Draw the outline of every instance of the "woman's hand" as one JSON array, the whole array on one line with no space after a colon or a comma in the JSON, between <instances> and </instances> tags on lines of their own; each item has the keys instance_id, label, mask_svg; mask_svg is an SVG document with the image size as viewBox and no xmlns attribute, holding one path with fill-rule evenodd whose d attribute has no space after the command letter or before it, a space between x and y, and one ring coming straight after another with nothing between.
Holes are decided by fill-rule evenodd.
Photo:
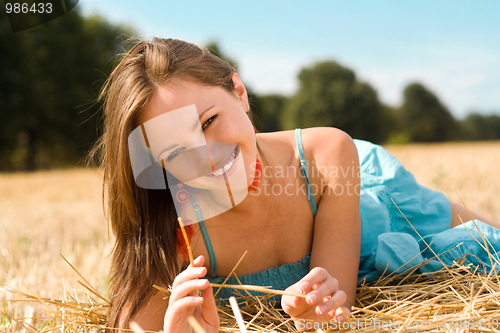
<instances>
[{"instance_id":1,"label":"woman's hand","mask_svg":"<svg viewBox=\"0 0 500 333\"><path fill-rule=\"evenodd\" d=\"M203 266L204 260L204 256L199 256L194 261L194 267L190 266L176 277L172 286L172 292L169 299L169 305L165 314L164 321L164 332L169 333L180 332L178 333L194 332L188 321L188 316L193 316L204 329L208 333L214 332L215 333L219 331L220 320L218 315L216 306L211 287L207 279L197 279L204 277L207 271ZM201 290L201 296L198 295L198 290Z\"/></svg>"},{"instance_id":2,"label":"woman's hand","mask_svg":"<svg viewBox=\"0 0 500 333\"><path fill-rule=\"evenodd\" d=\"M295 284L286 289L286 291L307 295L305 298L295 296L285 295L282 298L282 309L296 321L300 319L304 319L318 321L329 321L333 319L339 322L343 322L347 320L341 309L343 309L346 315L350 317L350 310L345 307L339 307L347 301L346 293L338 289L338 281L332 277L325 268L316 267L310 271L307 275Z\"/></svg>"}]
</instances>

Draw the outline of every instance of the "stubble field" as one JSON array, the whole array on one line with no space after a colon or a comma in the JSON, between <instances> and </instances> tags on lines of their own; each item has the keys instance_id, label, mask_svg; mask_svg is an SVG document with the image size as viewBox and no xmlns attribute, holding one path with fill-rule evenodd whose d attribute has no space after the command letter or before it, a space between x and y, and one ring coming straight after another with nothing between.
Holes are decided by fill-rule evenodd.
<instances>
[{"instance_id":1,"label":"stubble field","mask_svg":"<svg viewBox=\"0 0 500 333\"><path fill-rule=\"evenodd\" d=\"M77 282L78 276L60 256L65 256L98 291L107 296L108 255L111 249L112 240L103 213L101 197L101 178L97 171L81 168L76 169L22 173L0 174L0 302L20 298L2 289L7 286L17 290L30 291L42 297L62 299L65 290L84 291ZM419 183L442 192L452 201L459 201L453 189L454 186L468 207L493 218L500 219L500 142L483 142L479 143L456 143L421 145L389 146L385 147L398 158L408 170L412 172ZM6 302L4 308L17 318L25 316L26 304Z\"/></svg>"}]
</instances>

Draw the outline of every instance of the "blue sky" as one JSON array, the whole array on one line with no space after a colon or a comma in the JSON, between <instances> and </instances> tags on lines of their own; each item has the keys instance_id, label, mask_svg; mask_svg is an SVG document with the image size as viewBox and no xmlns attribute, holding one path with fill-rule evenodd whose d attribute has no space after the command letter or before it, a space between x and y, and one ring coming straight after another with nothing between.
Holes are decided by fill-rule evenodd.
<instances>
[{"instance_id":1,"label":"blue sky","mask_svg":"<svg viewBox=\"0 0 500 333\"><path fill-rule=\"evenodd\" d=\"M460 118L473 109L478 109L486 113L500 112L500 0L467 1L461 0L392 0L260 1L192 1L147 0L143 1L115 0L80 0L78 5L84 14L98 13L114 23L130 23L147 39L155 36L179 38L202 45L212 40L217 40L223 51L237 61L240 74L245 83L258 93L272 93L293 94L298 86L297 75L300 69L320 60L333 59L355 71L359 79L370 83L377 91L382 102L395 106L401 104L403 87L410 82L419 81L434 92L456 117Z\"/></svg>"}]
</instances>

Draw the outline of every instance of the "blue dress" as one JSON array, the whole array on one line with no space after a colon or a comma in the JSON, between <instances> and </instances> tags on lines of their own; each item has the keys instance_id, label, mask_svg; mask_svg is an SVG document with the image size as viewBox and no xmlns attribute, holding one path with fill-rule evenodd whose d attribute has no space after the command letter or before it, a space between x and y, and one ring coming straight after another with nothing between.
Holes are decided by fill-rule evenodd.
<instances>
[{"instance_id":1,"label":"blue dress","mask_svg":"<svg viewBox=\"0 0 500 333\"><path fill-rule=\"evenodd\" d=\"M443 265L436 259L426 244L432 243L430 247L435 253L440 253L453 249L440 257L446 265L451 265L453 261L465 253L474 253L477 257L466 258L476 264L488 259L488 254L471 236L468 230L461 226L450 229L451 219L451 207L447 198L442 194L417 184L413 175L405 169L399 161L382 147L363 140L354 140L359 156L361 190L360 195L361 233L361 246L358 282L377 280L383 273L402 272L427 259L427 264L421 266L417 272L426 272L439 270ZM309 272L310 252L297 263L287 264L252 274L237 276L242 284L266 286L282 290L297 282ZM222 283L226 277L216 277L216 258L200 211L196 211L199 219L202 232L211 262L211 272L205 277L214 283ZM307 162L304 157L301 141L300 129L296 129L295 134L303 172L307 185L307 197L314 216L316 213L316 206L307 174ZM500 231L480 221L476 221L481 231L486 234L496 250L500 248ZM225 299L235 295L235 290L222 288L217 295L217 299ZM471 221L466 223L477 239L481 239ZM234 277L230 277L226 284L240 284ZM415 231L398 209L398 207L414 227ZM279 300L281 296L275 296L274 300ZM262 293L250 292L256 296ZM456 247L460 242L464 242L461 246Z\"/></svg>"}]
</instances>

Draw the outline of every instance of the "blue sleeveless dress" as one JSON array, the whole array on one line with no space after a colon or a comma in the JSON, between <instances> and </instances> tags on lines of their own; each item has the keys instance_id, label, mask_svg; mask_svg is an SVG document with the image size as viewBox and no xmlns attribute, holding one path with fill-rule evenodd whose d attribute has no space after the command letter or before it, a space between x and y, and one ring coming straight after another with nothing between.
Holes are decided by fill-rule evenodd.
<instances>
[{"instance_id":1,"label":"blue sleeveless dress","mask_svg":"<svg viewBox=\"0 0 500 333\"><path fill-rule=\"evenodd\" d=\"M382 147L366 141L354 139L359 157L361 190L360 195L361 231L361 248L358 278L358 282L377 280L382 273L401 272L426 260L430 263L419 268L419 272L439 270L442 266L440 261L434 259L426 244L432 243L431 248L438 253L447 252L443 262L448 265L465 252L478 254L477 258L488 259L487 253L471 239L470 232L461 226L449 230L451 219L451 208L448 199L442 194L419 185L412 174L406 170L400 162ZM297 262L238 277L242 284L266 286L270 286L274 289L283 290L297 282L310 271L310 252L303 258ZM216 277L217 261L200 210L194 205L211 262L211 272L205 277L212 283L222 283L226 277ZM302 146L300 129L296 129L295 133L300 159L301 166L307 185L307 197L314 217L317 210L310 184ZM500 235L497 229L476 220L481 231L490 236L495 249L500 249ZM233 289L222 288L216 297L221 300L226 299L236 294ZM226 284L240 284L232 275ZM472 223L468 222L469 229L480 239ZM463 247L452 248L464 240L468 240ZM397 207L401 210L417 232L408 223ZM255 295L263 295L257 292L250 292ZM279 300L279 295L272 299ZM407 262L406 266L400 267Z\"/></svg>"}]
</instances>

